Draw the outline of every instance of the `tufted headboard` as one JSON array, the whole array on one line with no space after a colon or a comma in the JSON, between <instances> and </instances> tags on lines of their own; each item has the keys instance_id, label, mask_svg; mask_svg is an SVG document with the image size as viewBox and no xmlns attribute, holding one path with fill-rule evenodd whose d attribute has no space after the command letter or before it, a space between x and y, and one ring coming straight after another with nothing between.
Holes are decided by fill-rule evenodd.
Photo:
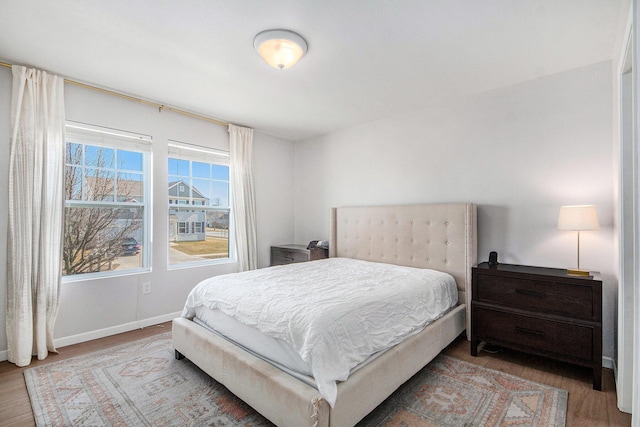
<instances>
[{"instance_id":1,"label":"tufted headboard","mask_svg":"<svg viewBox=\"0 0 640 427\"><path fill-rule=\"evenodd\" d=\"M470 311L471 279L471 267L477 263L477 212L476 205L467 203L453 203L449 204L436 204L332 208L331 215L330 244L330 257L346 257L420 268L427 268L447 272L455 278L459 292L459 304L467 304L467 331L469 331Z\"/></svg>"}]
</instances>

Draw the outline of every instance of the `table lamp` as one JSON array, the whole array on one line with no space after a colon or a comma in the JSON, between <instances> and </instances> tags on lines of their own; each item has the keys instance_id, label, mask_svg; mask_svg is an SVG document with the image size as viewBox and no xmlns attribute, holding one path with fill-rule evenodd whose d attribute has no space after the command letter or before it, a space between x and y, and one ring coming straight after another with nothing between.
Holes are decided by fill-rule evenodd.
<instances>
[{"instance_id":1,"label":"table lamp","mask_svg":"<svg viewBox=\"0 0 640 427\"><path fill-rule=\"evenodd\" d=\"M571 275L585 276L589 276L589 271L580 269L580 231L596 230L599 229L599 223L595 205L573 205L571 206L561 206L558 221L558 229L564 230L577 231L577 268L573 269L567 269L567 273Z\"/></svg>"}]
</instances>

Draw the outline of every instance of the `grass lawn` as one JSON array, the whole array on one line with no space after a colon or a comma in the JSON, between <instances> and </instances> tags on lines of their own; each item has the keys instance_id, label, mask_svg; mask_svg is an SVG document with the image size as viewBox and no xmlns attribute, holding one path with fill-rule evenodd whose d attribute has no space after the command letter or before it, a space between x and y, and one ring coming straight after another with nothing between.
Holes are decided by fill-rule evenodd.
<instances>
[{"instance_id":1,"label":"grass lawn","mask_svg":"<svg viewBox=\"0 0 640 427\"><path fill-rule=\"evenodd\" d=\"M227 254L228 250L228 238L224 238L209 236L207 236L205 241L195 241L191 242L187 241L179 242L172 242L171 246L172 248L189 255Z\"/></svg>"}]
</instances>

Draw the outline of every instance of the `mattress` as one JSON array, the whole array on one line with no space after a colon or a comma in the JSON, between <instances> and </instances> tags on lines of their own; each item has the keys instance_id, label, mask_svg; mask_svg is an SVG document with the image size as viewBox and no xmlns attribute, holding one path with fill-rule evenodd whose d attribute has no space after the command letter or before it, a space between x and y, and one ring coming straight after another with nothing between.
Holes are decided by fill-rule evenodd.
<instances>
[{"instance_id":1,"label":"mattress","mask_svg":"<svg viewBox=\"0 0 640 427\"><path fill-rule=\"evenodd\" d=\"M219 310L214 310L201 306L196 309L196 315L193 321L225 338L255 355L271 363L293 375L310 385L316 387L311 368L308 363L304 361L296 351L282 339L272 337L264 334L257 329L243 324L232 317L226 315Z\"/></svg>"},{"instance_id":2,"label":"mattress","mask_svg":"<svg viewBox=\"0 0 640 427\"><path fill-rule=\"evenodd\" d=\"M196 315L193 321L201 326L235 344L256 356L277 367L310 386L318 389L317 384L313 376L311 366L301 358L299 354L288 344L283 340L266 335L254 328L245 325L217 310L213 310L202 306L196 309ZM387 350L386 348L373 354L350 370L349 376L365 366Z\"/></svg>"},{"instance_id":3,"label":"mattress","mask_svg":"<svg viewBox=\"0 0 640 427\"><path fill-rule=\"evenodd\" d=\"M276 353L293 363L294 370L305 375L312 374L321 395L333 406L337 391L336 382L346 380L352 369L373 355L389 348L423 329L427 324L440 317L458 303L455 280L448 274L436 271L342 258L331 259L281 266L210 278L197 285L187 299L182 317L193 318L199 313L203 318L223 314L276 340L276 347L270 347L269 352ZM253 338L233 337L233 326L222 332L214 319L210 326L256 352L261 347L249 345ZM213 311L208 313L201 306Z\"/></svg>"}]
</instances>

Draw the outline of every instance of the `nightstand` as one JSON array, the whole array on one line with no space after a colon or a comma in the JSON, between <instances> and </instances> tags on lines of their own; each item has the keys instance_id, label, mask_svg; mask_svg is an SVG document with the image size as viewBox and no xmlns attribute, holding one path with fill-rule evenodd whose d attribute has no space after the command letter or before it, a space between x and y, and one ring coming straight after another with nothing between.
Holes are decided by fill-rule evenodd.
<instances>
[{"instance_id":1,"label":"nightstand","mask_svg":"<svg viewBox=\"0 0 640 427\"><path fill-rule=\"evenodd\" d=\"M292 263L309 261L328 258L328 250L323 248L307 249L307 245L288 244L283 245L271 246L271 266L288 264Z\"/></svg>"},{"instance_id":2,"label":"nightstand","mask_svg":"<svg viewBox=\"0 0 640 427\"><path fill-rule=\"evenodd\" d=\"M602 365L602 283L599 273L593 271L589 277L570 276L562 269L503 264L491 266L487 263L482 263L472 269L471 336L471 355L476 357L480 341L591 368L593 372L593 388L601 391Z\"/></svg>"}]
</instances>

